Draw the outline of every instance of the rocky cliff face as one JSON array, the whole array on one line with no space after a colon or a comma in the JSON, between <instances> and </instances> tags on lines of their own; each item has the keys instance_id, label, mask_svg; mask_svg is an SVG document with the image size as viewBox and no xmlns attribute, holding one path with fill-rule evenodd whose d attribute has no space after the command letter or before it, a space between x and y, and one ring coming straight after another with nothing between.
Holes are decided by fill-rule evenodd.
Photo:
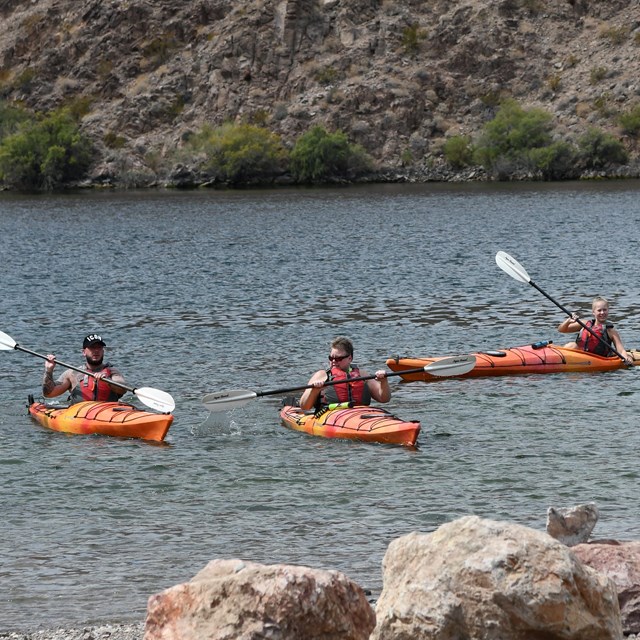
<instances>
[{"instance_id":1,"label":"rocky cliff face","mask_svg":"<svg viewBox=\"0 0 640 640\"><path fill-rule=\"evenodd\" d=\"M403 0L197 0L182 3L165 0L0 0L0 96L40 111L71 103L88 105L82 125L98 146L101 161L93 173L119 167L151 173L163 163L170 163L185 136L207 123L218 125L230 119L264 125L290 143L314 124L345 131L353 142L361 143L383 168L439 162L441 144L448 135L478 133L502 98L513 97L524 106L539 106L552 113L561 132L577 136L593 125L621 136L616 116L640 102L640 8L637 0ZM624 141L633 152L633 140Z\"/></svg>"}]
</instances>

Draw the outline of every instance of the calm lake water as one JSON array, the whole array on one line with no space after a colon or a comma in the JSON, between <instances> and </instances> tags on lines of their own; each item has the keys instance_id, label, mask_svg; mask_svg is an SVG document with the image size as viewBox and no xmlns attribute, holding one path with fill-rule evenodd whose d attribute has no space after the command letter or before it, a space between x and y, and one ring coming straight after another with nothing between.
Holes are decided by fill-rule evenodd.
<instances>
[{"instance_id":1,"label":"calm lake water","mask_svg":"<svg viewBox=\"0 0 640 640\"><path fill-rule=\"evenodd\" d=\"M0 351L0 630L144 619L148 596L190 578L211 559L236 557L264 563L289 563L340 570L376 595L382 587L381 561L389 541L412 531L430 532L443 523L468 514L508 520L544 531L547 506L570 506L594 500L601 512L594 536L640 539L638 399L640 372L636 369L597 374L549 375L470 380L448 378L434 384L392 382L392 411L423 423L418 450L315 438L284 429L278 419L279 397L259 398L233 413L210 417L200 402L205 393L228 389L264 390L305 384L313 371L325 366L329 340L342 333L354 338L357 363L373 372L391 355L448 355L520 345L548 338L559 344L570 338L555 331L564 314L532 287L513 280L496 266L494 256L501 249L518 259L538 285L567 307L587 315L593 295L604 294L612 300L611 316L628 347L640 348L640 197L639 182L609 182L592 184L402 185L335 189L227 192L130 192L31 197L0 194L0 230L3 264L0 329L28 348L80 366L82 336L95 330L108 341L108 358L124 372L131 386L151 386L171 392L176 401L175 419L165 446L96 436L69 436L42 429L26 416L27 393L39 393L43 362L18 351Z\"/></svg>"}]
</instances>

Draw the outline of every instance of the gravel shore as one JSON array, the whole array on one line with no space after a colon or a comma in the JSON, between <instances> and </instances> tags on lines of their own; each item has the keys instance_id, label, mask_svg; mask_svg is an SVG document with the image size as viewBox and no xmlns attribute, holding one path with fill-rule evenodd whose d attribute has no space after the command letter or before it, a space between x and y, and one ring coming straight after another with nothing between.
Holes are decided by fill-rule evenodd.
<instances>
[{"instance_id":1,"label":"gravel shore","mask_svg":"<svg viewBox=\"0 0 640 640\"><path fill-rule=\"evenodd\" d=\"M144 622L139 623L121 624L113 624L98 626L89 626L81 628L65 629L61 628L42 630L31 632L0 632L0 640L142 640L144 633ZM631 634L620 640L638 640L639 636Z\"/></svg>"},{"instance_id":2,"label":"gravel shore","mask_svg":"<svg viewBox=\"0 0 640 640\"><path fill-rule=\"evenodd\" d=\"M113 624L67 629L61 628L40 630L29 632L0 632L0 640L142 640L144 633L144 622L139 623Z\"/></svg>"}]
</instances>

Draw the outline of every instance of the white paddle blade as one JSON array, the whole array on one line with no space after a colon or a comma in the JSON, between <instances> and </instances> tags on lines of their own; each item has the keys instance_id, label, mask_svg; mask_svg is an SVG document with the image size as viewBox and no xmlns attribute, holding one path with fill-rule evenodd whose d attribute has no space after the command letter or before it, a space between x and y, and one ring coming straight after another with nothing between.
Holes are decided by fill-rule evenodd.
<instances>
[{"instance_id":1,"label":"white paddle blade","mask_svg":"<svg viewBox=\"0 0 640 640\"><path fill-rule=\"evenodd\" d=\"M1 331L0 332L0 350L14 350L17 343L7 334Z\"/></svg>"},{"instance_id":2,"label":"white paddle blade","mask_svg":"<svg viewBox=\"0 0 640 640\"><path fill-rule=\"evenodd\" d=\"M223 391L211 393L204 396L202 401L207 410L214 412L220 412L227 411L241 407L257 397L257 393L247 390L234 390L232 391Z\"/></svg>"},{"instance_id":3,"label":"white paddle blade","mask_svg":"<svg viewBox=\"0 0 640 640\"><path fill-rule=\"evenodd\" d=\"M170 413L174 411L175 407L175 401L171 395L161 390L148 387L142 387L134 390L135 395L142 403L151 408L162 413Z\"/></svg>"},{"instance_id":4,"label":"white paddle blade","mask_svg":"<svg viewBox=\"0 0 640 640\"><path fill-rule=\"evenodd\" d=\"M476 364L476 357L472 355L466 355L464 356L456 356L444 358L431 363L424 367L425 372L435 376L454 376L466 374L474 368Z\"/></svg>"},{"instance_id":5,"label":"white paddle blade","mask_svg":"<svg viewBox=\"0 0 640 640\"><path fill-rule=\"evenodd\" d=\"M529 283L531 280L528 274L522 265L510 255L500 250L496 255L495 259L498 266L509 275L520 282Z\"/></svg>"}]
</instances>

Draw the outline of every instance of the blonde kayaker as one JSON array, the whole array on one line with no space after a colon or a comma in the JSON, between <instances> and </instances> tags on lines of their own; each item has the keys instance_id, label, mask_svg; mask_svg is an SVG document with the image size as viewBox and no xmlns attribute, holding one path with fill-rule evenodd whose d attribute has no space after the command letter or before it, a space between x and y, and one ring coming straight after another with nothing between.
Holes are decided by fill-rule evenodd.
<instances>
[{"instance_id":1,"label":"blonde kayaker","mask_svg":"<svg viewBox=\"0 0 640 640\"><path fill-rule=\"evenodd\" d=\"M53 372L56 365L55 357L52 353L47 356L42 390L45 397L56 397L68 391L70 392L70 399L73 403L87 400L116 401L127 391L121 387L109 383L103 379L107 378L124 384L125 380L121 373L110 363L104 363L104 348L106 344L100 335L94 333L88 335L84 338L82 352L87 362L83 368L92 375L89 375L67 369L55 382L53 376Z\"/></svg>"},{"instance_id":2,"label":"blonde kayaker","mask_svg":"<svg viewBox=\"0 0 640 640\"><path fill-rule=\"evenodd\" d=\"M382 403L389 402L391 394L385 370L376 371L374 379L334 385L326 387L322 386L328 381L345 380L370 375L353 364L353 343L346 337L337 337L331 342L329 360L330 366L325 370L320 370L313 374L308 384L314 386L304 391L300 399L299 404L302 409L319 408L337 403L351 403L357 405L369 405L372 399Z\"/></svg>"},{"instance_id":3,"label":"blonde kayaker","mask_svg":"<svg viewBox=\"0 0 640 640\"><path fill-rule=\"evenodd\" d=\"M634 358L624 349L622 341L618 332L611 323L607 323L609 312L609 303L606 298L598 296L593 299L592 306L593 318L582 323L601 338L599 339L583 328L578 321L579 317L575 312L558 326L558 331L562 333L572 333L579 331L576 340L563 345L569 348L578 349L599 355L612 356L613 352L606 346L611 344L627 362L632 363Z\"/></svg>"}]
</instances>

